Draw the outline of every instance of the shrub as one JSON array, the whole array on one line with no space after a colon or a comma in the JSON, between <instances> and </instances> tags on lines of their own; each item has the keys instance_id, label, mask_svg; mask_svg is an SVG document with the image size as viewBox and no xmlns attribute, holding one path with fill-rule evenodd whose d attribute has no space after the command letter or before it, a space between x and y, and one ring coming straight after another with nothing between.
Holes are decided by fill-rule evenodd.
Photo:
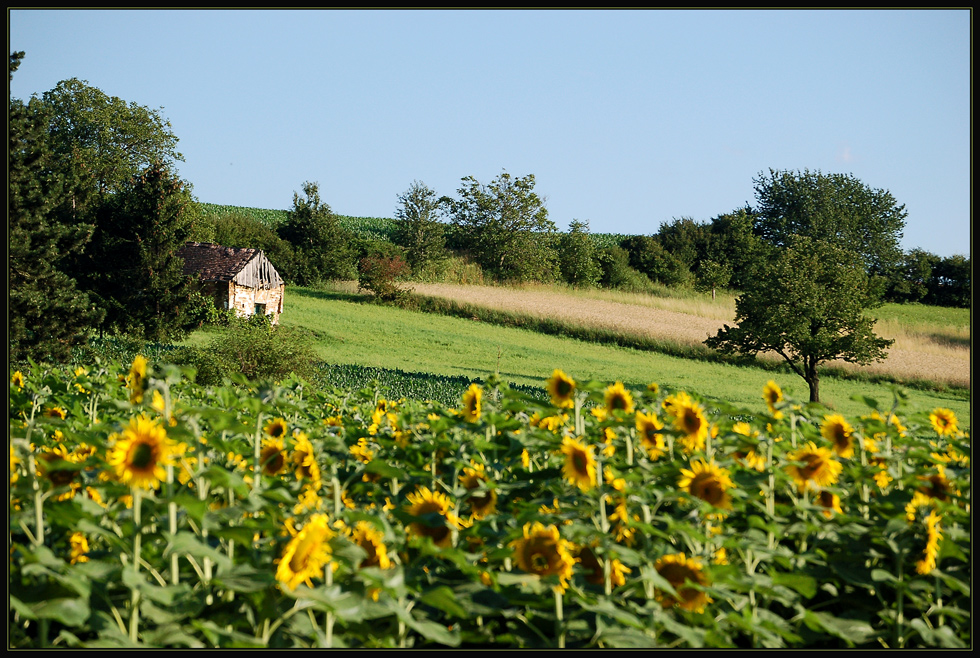
<instances>
[{"instance_id":1,"label":"shrub","mask_svg":"<svg viewBox=\"0 0 980 658\"><path fill-rule=\"evenodd\" d=\"M394 301L404 296L407 292L396 285L397 281L409 275L411 271L407 263L398 255L389 257L383 256L369 256L361 259L358 269L359 277L359 288L371 292L381 300Z\"/></svg>"},{"instance_id":2,"label":"shrub","mask_svg":"<svg viewBox=\"0 0 980 658\"><path fill-rule=\"evenodd\" d=\"M268 316L257 315L247 319L236 319L212 341L208 349L216 358L222 369L231 372L238 372L252 380L264 379L281 380L292 373L308 378L312 375L314 364L318 359L313 343L313 338L309 331L299 327L271 325Z\"/></svg>"}]
</instances>

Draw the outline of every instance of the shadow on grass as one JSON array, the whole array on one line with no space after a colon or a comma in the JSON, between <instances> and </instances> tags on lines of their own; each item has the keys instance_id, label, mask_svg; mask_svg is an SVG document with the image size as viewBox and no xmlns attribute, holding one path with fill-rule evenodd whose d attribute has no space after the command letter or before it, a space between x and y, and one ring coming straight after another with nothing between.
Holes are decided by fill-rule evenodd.
<instances>
[{"instance_id":1,"label":"shadow on grass","mask_svg":"<svg viewBox=\"0 0 980 658\"><path fill-rule=\"evenodd\" d=\"M290 287L289 292L293 295L303 297L332 301L365 302L371 299L371 295L345 292L298 287Z\"/></svg>"},{"instance_id":2,"label":"shadow on grass","mask_svg":"<svg viewBox=\"0 0 980 658\"><path fill-rule=\"evenodd\" d=\"M971 337L955 337L947 335L934 333L929 335L928 338L934 343L944 347L964 349L970 349L971 345Z\"/></svg>"}]
</instances>

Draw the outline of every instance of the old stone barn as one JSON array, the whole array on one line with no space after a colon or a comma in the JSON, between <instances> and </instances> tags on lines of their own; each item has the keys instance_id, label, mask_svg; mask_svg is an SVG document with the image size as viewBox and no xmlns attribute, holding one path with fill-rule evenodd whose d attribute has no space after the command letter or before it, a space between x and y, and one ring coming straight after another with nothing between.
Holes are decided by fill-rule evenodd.
<instances>
[{"instance_id":1,"label":"old stone barn","mask_svg":"<svg viewBox=\"0 0 980 658\"><path fill-rule=\"evenodd\" d=\"M204 292L211 295L218 309L234 309L239 317L257 314L269 315L273 324L277 324L283 311L284 281L260 249L227 247L213 244L195 242L186 244L177 254L184 259L184 273L190 276L197 275L202 283Z\"/></svg>"}]
</instances>

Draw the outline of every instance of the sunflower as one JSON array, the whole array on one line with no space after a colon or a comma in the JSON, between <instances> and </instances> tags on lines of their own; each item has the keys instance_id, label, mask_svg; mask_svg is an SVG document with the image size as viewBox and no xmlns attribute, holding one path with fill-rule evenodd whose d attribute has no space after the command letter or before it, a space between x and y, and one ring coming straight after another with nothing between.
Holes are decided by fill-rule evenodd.
<instances>
[{"instance_id":1,"label":"sunflower","mask_svg":"<svg viewBox=\"0 0 980 658\"><path fill-rule=\"evenodd\" d=\"M286 436L287 430L287 424L283 418L275 418L267 423L264 428L264 432L270 437L274 439L281 439Z\"/></svg>"},{"instance_id":2,"label":"sunflower","mask_svg":"<svg viewBox=\"0 0 980 658\"><path fill-rule=\"evenodd\" d=\"M142 415L131 419L128 427L116 436L107 454L107 463L113 467L120 481L134 487L146 489L158 489L161 481L166 478L166 472L164 467L173 463L174 442L167 437L166 429L151 418Z\"/></svg>"},{"instance_id":3,"label":"sunflower","mask_svg":"<svg viewBox=\"0 0 980 658\"><path fill-rule=\"evenodd\" d=\"M370 522L362 520L358 522L350 533L351 540L368 554L361 562L358 568L377 567L383 570L391 568L392 564L383 541L383 533Z\"/></svg>"},{"instance_id":4,"label":"sunflower","mask_svg":"<svg viewBox=\"0 0 980 658\"><path fill-rule=\"evenodd\" d=\"M10 472L10 485L16 483L19 478L19 467L22 461L17 454L12 443L10 446L10 460L9 464Z\"/></svg>"},{"instance_id":5,"label":"sunflower","mask_svg":"<svg viewBox=\"0 0 980 658\"><path fill-rule=\"evenodd\" d=\"M734 486L728 470L719 467L712 461L706 463L703 459L691 463L691 469L681 469L682 476L678 481L678 487L686 491L691 495L707 502L716 507L723 509L732 509L731 502L726 490Z\"/></svg>"},{"instance_id":6,"label":"sunflower","mask_svg":"<svg viewBox=\"0 0 980 658\"><path fill-rule=\"evenodd\" d=\"M311 485L314 490L318 490L322 484L320 469L315 456L314 449L307 435L303 432L298 432L295 436L295 442L291 456L294 466L297 479L307 479L311 481Z\"/></svg>"},{"instance_id":7,"label":"sunflower","mask_svg":"<svg viewBox=\"0 0 980 658\"><path fill-rule=\"evenodd\" d=\"M563 472L566 479L574 485L578 486L582 491L586 491L595 486L597 481L595 457L591 446L587 446L578 440L570 437L564 438L561 451L566 456Z\"/></svg>"},{"instance_id":8,"label":"sunflower","mask_svg":"<svg viewBox=\"0 0 980 658\"><path fill-rule=\"evenodd\" d=\"M684 398L679 400L668 408L674 417L674 428L682 434L680 438L686 452L691 453L704 449L709 431L709 425L704 415L703 408L684 394Z\"/></svg>"},{"instance_id":9,"label":"sunflower","mask_svg":"<svg viewBox=\"0 0 980 658\"><path fill-rule=\"evenodd\" d=\"M889 473L886 465L882 464L877 472L872 476L880 490L884 490L893 479Z\"/></svg>"},{"instance_id":10,"label":"sunflower","mask_svg":"<svg viewBox=\"0 0 980 658\"><path fill-rule=\"evenodd\" d=\"M463 413L463 417L466 422L475 423L480 419L482 412L481 406L482 396L482 388L473 382L468 389L462 396Z\"/></svg>"},{"instance_id":11,"label":"sunflower","mask_svg":"<svg viewBox=\"0 0 980 658\"><path fill-rule=\"evenodd\" d=\"M546 383L546 387L551 399L551 403L558 408L569 408L574 406L574 399L576 383L572 378L567 375L560 369L556 369Z\"/></svg>"},{"instance_id":12,"label":"sunflower","mask_svg":"<svg viewBox=\"0 0 980 658\"><path fill-rule=\"evenodd\" d=\"M585 546L579 549L576 556L578 561L586 572L585 577L586 581L595 585L601 585L605 582L604 564L591 547ZM625 576L633 571L627 567L618 559L613 559L610 564L610 581L615 588L625 585Z\"/></svg>"},{"instance_id":13,"label":"sunflower","mask_svg":"<svg viewBox=\"0 0 980 658\"><path fill-rule=\"evenodd\" d=\"M481 519L495 512L497 494L495 490L490 489L485 492L476 492L469 495L468 502L472 518ZM460 482L464 488L472 492L480 487L481 483L486 483L485 467L480 463L471 462L472 468L464 467L463 474L460 478Z\"/></svg>"},{"instance_id":14,"label":"sunflower","mask_svg":"<svg viewBox=\"0 0 980 658\"><path fill-rule=\"evenodd\" d=\"M825 509L822 512L825 517L829 519L832 518L834 512L839 513L843 513L841 508L839 496L827 490L822 490L817 499L818 504Z\"/></svg>"},{"instance_id":15,"label":"sunflower","mask_svg":"<svg viewBox=\"0 0 980 658\"><path fill-rule=\"evenodd\" d=\"M937 472L927 476L920 476L919 479L924 484L917 490L930 498L942 501L946 501L949 497L950 493L954 493L954 488L946 477L946 473L945 468L941 465L937 465Z\"/></svg>"},{"instance_id":16,"label":"sunflower","mask_svg":"<svg viewBox=\"0 0 980 658\"><path fill-rule=\"evenodd\" d=\"M921 575L926 575L932 572L936 567L937 559L939 552L939 544L942 538L940 522L940 517L935 511L931 511L925 521L927 534L927 542L923 554L923 558L916 562L916 571Z\"/></svg>"},{"instance_id":17,"label":"sunflower","mask_svg":"<svg viewBox=\"0 0 980 658\"><path fill-rule=\"evenodd\" d=\"M763 396L770 414L773 418L778 419L782 417L782 412L777 409L776 405L783 402L784 398L781 390L774 380L769 380L763 389Z\"/></svg>"},{"instance_id":18,"label":"sunflower","mask_svg":"<svg viewBox=\"0 0 980 658\"><path fill-rule=\"evenodd\" d=\"M302 582L312 587L312 579L322 577L324 565L329 565L332 555L328 540L334 536L334 532L330 529L328 518L324 513L312 516L299 532L294 535L285 548L278 564L276 579L288 589L293 590ZM290 524L286 527L291 533L295 533Z\"/></svg>"},{"instance_id":19,"label":"sunflower","mask_svg":"<svg viewBox=\"0 0 980 658\"><path fill-rule=\"evenodd\" d=\"M618 382L606 388L604 396L605 406L606 412L622 411L626 416L634 412L634 402L631 393L625 389L621 382Z\"/></svg>"},{"instance_id":20,"label":"sunflower","mask_svg":"<svg viewBox=\"0 0 980 658\"><path fill-rule=\"evenodd\" d=\"M282 438L270 436L269 438L263 439L259 459L260 467L263 474L271 476L277 475L284 469L286 461L285 446Z\"/></svg>"},{"instance_id":21,"label":"sunflower","mask_svg":"<svg viewBox=\"0 0 980 658\"><path fill-rule=\"evenodd\" d=\"M52 418L57 418L62 420L66 420L67 412L63 408L55 406L48 409L44 412L44 416Z\"/></svg>"},{"instance_id":22,"label":"sunflower","mask_svg":"<svg viewBox=\"0 0 980 658\"><path fill-rule=\"evenodd\" d=\"M683 609L700 613L712 600L705 592L685 584L689 582L699 586L704 586L708 585L708 579L699 561L694 558L687 558L683 552L664 556L657 560L654 566L659 575L668 581L680 598L678 599L659 590L656 591L656 596L664 608L678 605Z\"/></svg>"},{"instance_id":23,"label":"sunflower","mask_svg":"<svg viewBox=\"0 0 980 658\"><path fill-rule=\"evenodd\" d=\"M452 504L450 500L445 494L431 491L425 487L420 487L418 491L412 494L408 494L407 499L410 505L407 513L421 519L410 525L409 530L411 535L419 537L429 537L437 547L444 548L449 546L452 542L452 531L461 529L461 522L452 511Z\"/></svg>"},{"instance_id":24,"label":"sunflower","mask_svg":"<svg viewBox=\"0 0 980 658\"><path fill-rule=\"evenodd\" d=\"M798 450L790 455L791 461L803 463L789 465L786 470L797 483L801 492L808 487L823 487L830 486L836 483L843 467L834 457L831 450L817 447L813 442L809 442Z\"/></svg>"},{"instance_id":25,"label":"sunflower","mask_svg":"<svg viewBox=\"0 0 980 658\"><path fill-rule=\"evenodd\" d=\"M936 408L931 412L929 417L933 428L939 436L955 436L958 432L956 416L953 411L943 408Z\"/></svg>"},{"instance_id":26,"label":"sunflower","mask_svg":"<svg viewBox=\"0 0 980 658\"><path fill-rule=\"evenodd\" d=\"M137 355L134 359L128 374L125 379L126 386L130 389L130 402L134 404L142 403L144 393L146 389L147 367L148 363L145 357L141 355Z\"/></svg>"},{"instance_id":27,"label":"sunflower","mask_svg":"<svg viewBox=\"0 0 980 658\"><path fill-rule=\"evenodd\" d=\"M655 460L664 454L666 447L664 437L660 432L664 427L657 417L655 413L648 415L640 411L636 415L636 430L640 437L642 446L646 449L651 460Z\"/></svg>"},{"instance_id":28,"label":"sunflower","mask_svg":"<svg viewBox=\"0 0 980 658\"><path fill-rule=\"evenodd\" d=\"M374 452L371 450L365 437L361 437L356 444L349 447L349 453L362 463L369 463L374 457Z\"/></svg>"},{"instance_id":29,"label":"sunflower","mask_svg":"<svg viewBox=\"0 0 980 658\"><path fill-rule=\"evenodd\" d=\"M74 564L89 561L87 554L89 550L89 545L84 535L80 532L75 532L69 537L70 551L70 564Z\"/></svg>"},{"instance_id":30,"label":"sunflower","mask_svg":"<svg viewBox=\"0 0 980 658\"><path fill-rule=\"evenodd\" d=\"M835 451L841 458L849 458L853 456L854 448L854 444L853 440L854 430L841 414L825 415L821 430L821 435L832 443Z\"/></svg>"},{"instance_id":31,"label":"sunflower","mask_svg":"<svg viewBox=\"0 0 980 658\"><path fill-rule=\"evenodd\" d=\"M11 384L19 390L23 388L25 381L22 372L18 370L13 373L11 380Z\"/></svg>"},{"instance_id":32,"label":"sunflower","mask_svg":"<svg viewBox=\"0 0 980 658\"><path fill-rule=\"evenodd\" d=\"M522 537L509 544L514 549L517 566L523 571L543 577L555 575L559 577L559 585L555 588L560 592L564 592L572 575L575 561L570 551L572 546L570 542L561 538L557 526L553 525L546 527L539 522L525 524Z\"/></svg>"},{"instance_id":33,"label":"sunflower","mask_svg":"<svg viewBox=\"0 0 980 658\"><path fill-rule=\"evenodd\" d=\"M58 497L59 501L72 498L75 492L80 486L75 480L78 471L68 466L78 461L73 455L68 453L65 445L58 445L50 449L43 449L38 455L36 463L38 476L47 478L55 488L69 486L72 490Z\"/></svg>"}]
</instances>

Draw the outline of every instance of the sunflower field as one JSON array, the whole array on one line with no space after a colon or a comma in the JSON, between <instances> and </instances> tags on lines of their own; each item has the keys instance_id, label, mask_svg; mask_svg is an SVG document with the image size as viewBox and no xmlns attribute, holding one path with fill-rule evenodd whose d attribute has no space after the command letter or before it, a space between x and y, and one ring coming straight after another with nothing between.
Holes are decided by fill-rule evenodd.
<instances>
[{"instance_id":1,"label":"sunflower field","mask_svg":"<svg viewBox=\"0 0 980 658\"><path fill-rule=\"evenodd\" d=\"M642 391L607 382L580 382L556 369L536 397L492 379L462 389L454 409L437 402L385 399L378 390L324 391L295 378L276 384L240 380L211 388L195 385L184 370L138 357L130 364L97 361L73 371L35 367L10 377L10 476L8 510L8 641L11 648L70 647L529 647L765 647L971 647L970 438L948 409L906 410L900 390L888 401L866 399L867 415L849 418L786 398L775 381L765 386L754 409L737 408L652 384Z\"/></svg>"}]
</instances>

